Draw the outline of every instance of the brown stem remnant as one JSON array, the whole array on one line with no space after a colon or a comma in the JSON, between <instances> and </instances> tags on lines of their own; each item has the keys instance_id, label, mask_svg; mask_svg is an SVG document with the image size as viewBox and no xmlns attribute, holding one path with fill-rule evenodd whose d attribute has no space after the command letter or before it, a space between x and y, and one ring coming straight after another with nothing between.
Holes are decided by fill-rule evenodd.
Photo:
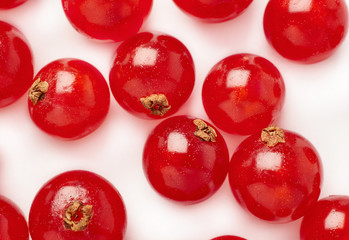
<instances>
[{"instance_id":1,"label":"brown stem remnant","mask_svg":"<svg viewBox=\"0 0 349 240\"><path fill-rule=\"evenodd\" d=\"M48 88L49 84L45 81L40 81L40 79L36 79L30 88L29 91L29 99L32 101L33 105L36 105L38 101L44 99L45 95L48 90Z\"/></svg>"},{"instance_id":2,"label":"brown stem remnant","mask_svg":"<svg viewBox=\"0 0 349 240\"><path fill-rule=\"evenodd\" d=\"M216 142L217 134L215 130L201 119L196 119L193 121L196 126L197 126L195 133L194 131L194 135L198 137L207 142Z\"/></svg>"},{"instance_id":3,"label":"brown stem remnant","mask_svg":"<svg viewBox=\"0 0 349 240\"><path fill-rule=\"evenodd\" d=\"M151 113L155 115L159 115L162 116L171 108L165 95L163 94L153 94L144 98L140 98L140 100L143 106L147 109L151 110Z\"/></svg>"},{"instance_id":4,"label":"brown stem remnant","mask_svg":"<svg viewBox=\"0 0 349 240\"><path fill-rule=\"evenodd\" d=\"M63 214L63 217L64 225L66 229L70 229L75 232L79 231L83 231L88 225L91 219L92 215L92 205L85 205L79 201L74 201L66 208Z\"/></svg>"},{"instance_id":5,"label":"brown stem remnant","mask_svg":"<svg viewBox=\"0 0 349 240\"><path fill-rule=\"evenodd\" d=\"M262 131L261 136L261 140L269 147L273 147L277 145L279 143L285 143L285 139L284 132L281 128L274 126L269 126L271 127L264 128Z\"/></svg>"}]
</instances>

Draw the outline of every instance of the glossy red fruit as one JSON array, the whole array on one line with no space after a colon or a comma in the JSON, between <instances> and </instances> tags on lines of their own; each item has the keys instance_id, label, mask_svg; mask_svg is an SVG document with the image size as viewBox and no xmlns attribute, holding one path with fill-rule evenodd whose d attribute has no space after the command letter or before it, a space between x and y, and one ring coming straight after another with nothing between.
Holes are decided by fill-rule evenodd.
<instances>
[{"instance_id":1,"label":"glossy red fruit","mask_svg":"<svg viewBox=\"0 0 349 240\"><path fill-rule=\"evenodd\" d=\"M228 235L224 235L226 236L222 236L211 239L212 240L246 240L246 239L234 236Z\"/></svg>"},{"instance_id":2,"label":"glossy red fruit","mask_svg":"<svg viewBox=\"0 0 349 240\"><path fill-rule=\"evenodd\" d=\"M283 57L305 63L314 63L325 59L330 56L343 40L347 33L348 25L348 10L345 0L309 0L305 1L293 0L270 0L266 8L264 16L264 30L266 37L269 42Z\"/></svg>"},{"instance_id":3,"label":"glossy red fruit","mask_svg":"<svg viewBox=\"0 0 349 240\"><path fill-rule=\"evenodd\" d=\"M234 195L239 203L250 211L254 215L262 219L279 223L292 221L301 217L307 212L308 208L316 202L319 196L322 177L322 172L321 161L316 150L312 144L304 138L298 134L275 127L269 127L262 130L262 134L254 134L243 141L238 147L232 157L230 165L229 176L230 185Z\"/></svg>"},{"instance_id":4,"label":"glossy red fruit","mask_svg":"<svg viewBox=\"0 0 349 240\"><path fill-rule=\"evenodd\" d=\"M29 92L28 105L31 118L38 127L49 134L71 140L81 138L89 134L99 127L105 118L109 109L110 99L109 88L102 74L94 67L88 63L82 60L66 58L57 60L50 63L40 70L36 76Z\"/></svg>"},{"instance_id":5,"label":"glossy red fruit","mask_svg":"<svg viewBox=\"0 0 349 240\"><path fill-rule=\"evenodd\" d=\"M29 236L27 223L22 213L14 203L8 199L0 195L0 240L29 240Z\"/></svg>"},{"instance_id":6,"label":"glossy red fruit","mask_svg":"<svg viewBox=\"0 0 349 240\"><path fill-rule=\"evenodd\" d=\"M117 50L113 66L110 73L110 87L115 98L122 107L129 112L139 117L146 118L158 118L170 116L178 110L190 96L194 85L195 79L194 63L190 54L186 47L178 40L171 36L163 34L157 34L147 32L140 33L122 43Z\"/></svg>"},{"instance_id":7,"label":"glossy red fruit","mask_svg":"<svg viewBox=\"0 0 349 240\"><path fill-rule=\"evenodd\" d=\"M106 180L100 176L92 172L76 170L63 173L53 178L44 185L37 194L31 206L29 217L29 228L32 240L119 240L123 239L126 226L126 214L123 202L117 190Z\"/></svg>"},{"instance_id":8,"label":"glossy red fruit","mask_svg":"<svg viewBox=\"0 0 349 240\"><path fill-rule=\"evenodd\" d=\"M202 98L204 107L209 117L215 125L226 132L245 135L258 132L272 123L278 117L284 102L285 94L285 88L283 79L277 68L270 62L264 58L250 54L238 54L227 57L215 65L211 70L205 80L202 91Z\"/></svg>"},{"instance_id":9,"label":"glossy red fruit","mask_svg":"<svg viewBox=\"0 0 349 240\"><path fill-rule=\"evenodd\" d=\"M210 22L220 22L229 20L238 16L250 5L253 0L212 0L208 1L198 0L173 0L179 8L180 8L184 11L194 16Z\"/></svg>"},{"instance_id":10,"label":"glossy red fruit","mask_svg":"<svg viewBox=\"0 0 349 240\"><path fill-rule=\"evenodd\" d=\"M0 108L8 105L14 102L24 94L29 89L33 76L33 68L32 55L26 39L20 31L14 27L4 22L0 21L0 95Z\"/></svg>"},{"instance_id":11,"label":"glossy red fruit","mask_svg":"<svg viewBox=\"0 0 349 240\"><path fill-rule=\"evenodd\" d=\"M88 35L90 37L101 40L105 40L122 41L137 33L151 10L152 4L152 0L73 0L75 1L67 0L62 0L63 9L68 19L75 29L81 33Z\"/></svg>"},{"instance_id":12,"label":"glossy red fruit","mask_svg":"<svg viewBox=\"0 0 349 240\"><path fill-rule=\"evenodd\" d=\"M349 196L334 195L322 199L312 206L304 217L302 223L300 232L301 240L349 240Z\"/></svg>"},{"instance_id":13,"label":"glossy red fruit","mask_svg":"<svg viewBox=\"0 0 349 240\"><path fill-rule=\"evenodd\" d=\"M227 174L229 158L227 147L223 137L213 128L202 120L184 116L176 116L165 120L158 125L152 132L148 138L144 148L143 157L143 168L146 176L155 190L162 195L173 200L185 203L196 203L206 199L216 192L223 182Z\"/></svg>"},{"instance_id":14,"label":"glossy red fruit","mask_svg":"<svg viewBox=\"0 0 349 240\"><path fill-rule=\"evenodd\" d=\"M8 9L13 8L27 1L28 0L1 0L0 3L0 9Z\"/></svg>"}]
</instances>

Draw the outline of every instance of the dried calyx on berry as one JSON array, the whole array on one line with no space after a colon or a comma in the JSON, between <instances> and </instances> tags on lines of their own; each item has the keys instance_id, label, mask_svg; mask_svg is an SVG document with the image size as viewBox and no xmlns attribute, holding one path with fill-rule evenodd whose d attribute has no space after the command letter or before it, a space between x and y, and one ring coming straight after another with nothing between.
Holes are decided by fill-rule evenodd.
<instances>
[{"instance_id":1,"label":"dried calyx on berry","mask_svg":"<svg viewBox=\"0 0 349 240\"><path fill-rule=\"evenodd\" d=\"M268 127L263 129L261 133L261 140L269 147L273 147L277 145L279 143L285 143L285 138L284 131L280 128L276 126L270 126Z\"/></svg>"},{"instance_id":2,"label":"dried calyx on berry","mask_svg":"<svg viewBox=\"0 0 349 240\"><path fill-rule=\"evenodd\" d=\"M196 126L197 127L195 133L194 131L194 135L198 137L207 142L216 142L217 134L216 132L211 126L207 125L207 123L200 119L196 119L193 121Z\"/></svg>"},{"instance_id":3,"label":"dried calyx on berry","mask_svg":"<svg viewBox=\"0 0 349 240\"><path fill-rule=\"evenodd\" d=\"M45 81L41 81L40 78L36 80L35 80L31 87L30 86L29 95L29 99L32 101L33 105L36 105L38 101L39 101L45 98L45 95L48 90L49 84Z\"/></svg>"},{"instance_id":4,"label":"dried calyx on berry","mask_svg":"<svg viewBox=\"0 0 349 240\"><path fill-rule=\"evenodd\" d=\"M151 114L158 115L162 116L167 113L167 111L171 108L165 95L163 94L151 94L150 96L142 98L140 100L142 104L146 109L151 110Z\"/></svg>"},{"instance_id":5,"label":"dried calyx on berry","mask_svg":"<svg viewBox=\"0 0 349 240\"><path fill-rule=\"evenodd\" d=\"M75 232L79 231L83 231L88 225L91 219L92 215L92 205L85 205L79 201L73 201L65 210L63 216L64 225L66 229L70 229Z\"/></svg>"}]
</instances>

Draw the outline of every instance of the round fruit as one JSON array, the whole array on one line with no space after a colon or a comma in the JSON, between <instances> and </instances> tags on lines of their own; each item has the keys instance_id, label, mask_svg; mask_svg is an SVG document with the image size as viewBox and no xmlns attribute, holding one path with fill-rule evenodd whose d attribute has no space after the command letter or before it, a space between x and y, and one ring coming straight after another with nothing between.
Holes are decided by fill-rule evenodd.
<instances>
[{"instance_id":1,"label":"round fruit","mask_svg":"<svg viewBox=\"0 0 349 240\"><path fill-rule=\"evenodd\" d=\"M330 56L343 40L347 33L348 25L348 10L345 0L322 0L312 1L276 0L270 0L266 8L264 16L264 30L266 37L269 42L283 57L305 63L314 63L325 59Z\"/></svg>"},{"instance_id":2,"label":"round fruit","mask_svg":"<svg viewBox=\"0 0 349 240\"><path fill-rule=\"evenodd\" d=\"M213 128L208 124L202 120L184 116L177 116L165 120L158 125L152 132L148 138L144 148L143 157L143 168L146 176L153 187L157 191L162 195L173 200L186 203L196 203L206 199L216 192L223 182L227 173L229 160L229 156L226 144L222 136Z\"/></svg>"},{"instance_id":3,"label":"round fruit","mask_svg":"<svg viewBox=\"0 0 349 240\"><path fill-rule=\"evenodd\" d=\"M105 40L122 41L137 33L151 10L152 4L152 0L73 0L75 1L67 0L62 0L63 9L68 19L76 30L93 38L101 40Z\"/></svg>"},{"instance_id":4,"label":"round fruit","mask_svg":"<svg viewBox=\"0 0 349 240\"><path fill-rule=\"evenodd\" d=\"M195 79L194 63L190 54L186 47L178 40L171 36L162 34L156 34L148 32L138 34L122 43L117 50L113 66L110 73L110 87L115 98L122 107L129 112L139 117L146 118L159 118L169 116L177 111L189 97L192 91L194 85Z\"/></svg>"},{"instance_id":5,"label":"round fruit","mask_svg":"<svg viewBox=\"0 0 349 240\"><path fill-rule=\"evenodd\" d=\"M284 103L285 93L285 88L283 79L277 68L270 62L264 58L250 54L238 54L227 57L215 65L209 73L204 82L202 92L202 98L204 107L209 117L215 125L226 132L245 135L258 132L272 123L278 116Z\"/></svg>"},{"instance_id":6,"label":"round fruit","mask_svg":"<svg viewBox=\"0 0 349 240\"><path fill-rule=\"evenodd\" d=\"M8 9L13 8L27 1L28 0L1 0L0 3L0 9Z\"/></svg>"},{"instance_id":7,"label":"round fruit","mask_svg":"<svg viewBox=\"0 0 349 240\"><path fill-rule=\"evenodd\" d=\"M298 134L275 127L264 128L261 134L254 134L243 141L238 147L232 157L230 165L229 176L230 185L235 197L240 204L247 209L254 215L262 219L275 222L287 222L295 220L303 216L311 205L315 203L319 197L322 174L321 162L317 152L311 143Z\"/></svg>"},{"instance_id":8,"label":"round fruit","mask_svg":"<svg viewBox=\"0 0 349 240\"><path fill-rule=\"evenodd\" d=\"M349 197L347 196L334 195L322 199L312 206L304 217L302 221L301 230L300 229L301 240L345 240L349 239Z\"/></svg>"},{"instance_id":9,"label":"round fruit","mask_svg":"<svg viewBox=\"0 0 349 240\"><path fill-rule=\"evenodd\" d=\"M224 235L226 236L222 236L211 239L212 240L246 240L246 239L234 236L228 235Z\"/></svg>"},{"instance_id":10,"label":"round fruit","mask_svg":"<svg viewBox=\"0 0 349 240\"><path fill-rule=\"evenodd\" d=\"M0 195L0 239L5 240L29 240L29 236L27 223L22 213L15 204L8 199Z\"/></svg>"},{"instance_id":11,"label":"round fruit","mask_svg":"<svg viewBox=\"0 0 349 240\"><path fill-rule=\"evenodd\" d=\"M22 96L29 88L33 77L33 70L32 55L26 39L20 31L14 27L4 22L0 21L0 69L0 108L8 105L14 102Z\"/></svg>"},{"instance_id":12,"label":"round fruit","mask_svg":"<svg viewBox=\"0 0 349 240\"><path fill-rule=\"evenodd\" d=\"M53 178L44 185L37 194L31 206L29 218L29 227L32 240L119 240L123 239L126 226L126 214L123 202L117 190L106 180L100 176L92 172L75 170L63 173Z\"/></svg>"},{"instance_id":13,"label":"round fruit","mask_svg":"<svg viewBox=\"0 0 349 240\"><path fill-rule=\"evenodd\" d=\"M173 0L177 5L179 7L186 12L194 16L205 20L211 22L220 22L229 20L238 16L251 4L252 0L212 0L208 1L196 0Z\"/></svg>"},{"instance_id":14,"label":"round fruit","mask_svg":"<svg viewBox=\"0 0 349 240\"><path fill-rule=\"evenodd\" d=\"M28 104L30 115L35 124L44 131L50 134L66 139L77 139L83 137L92 132L102 123L106 116L109 109L110 99L109 88L102 74L94 67L88 63L81 60L67 58L57 60L50 63L40 70L36 76L29 92Z\"/></svg>"}]
</instances>

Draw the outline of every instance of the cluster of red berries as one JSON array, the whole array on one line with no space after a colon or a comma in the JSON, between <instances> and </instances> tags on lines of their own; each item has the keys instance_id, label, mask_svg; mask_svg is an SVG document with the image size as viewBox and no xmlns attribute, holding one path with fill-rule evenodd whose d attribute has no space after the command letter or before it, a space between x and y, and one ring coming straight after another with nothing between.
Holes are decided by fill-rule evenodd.
<instances>
[{"instance_id":1,"label":"cluster of red berries","mask_svg":"<svg viewBox=\"0 0 349 240\"><path fill-rule=\"evenodd\" d=\"M300 135L272 125L278 117L285 101L285 85L281 74L271 62L260 56L244 53L229 56L216 64L208 74L202 87L202 99L205 110L213 124L225 132L242 135L250 135L236 149L230 161L228 149L223 137L213 125L204 120L187 116L175 116L162 121L150 134L144 146L143 159L144 172L152 187L160 194L175 201L190 204L201 202L214 194L228 175L231 189L239 204L260 219L280 223L293 221L303 217L300 235L302 240L316 240L349 239L349 196L332 196L318 201L322 180L322 169L320 157L312 144ZM46 133L67 140L76 140L88 135L100 126L108 113L110 101L109 87L116 100L128 112L138 117L148 119L162 119L176 113L189 97L194 87L195 75L194 63L190 53L184 44L170 35L149 32L137 33L152 8L152 0L62 0L64 12L74 28L92 38L102 40L123 41L116 51L109 78L109 86L101 73L87 62L77 59L67 58L56 60L46 65L34 76L31 50L23 34L8 23L0 22L0 108L10 105L28 91L28 109L33 122ZM120 194L107 180L91 172L77 170L63 173L53 178L42 187L33 201L29 217L29 232L33 240L86 239L107 240L123 239L126 228L126 210ZM265 11L264 20L264 30L269 43L285 58L305 63L315 63L329 57L341 43L346 35L348 27L348 10L344 0L270 0ZM234 18L240 14L251 4L252 0L223 0L211 1L189 0L172 0L185 12L209 22L220 22ZM21 212L6 198L0 196L0 239L20 240L29 238L27 223ZM7 0L0 3L0 8L13 8L26 0ZM243 238L231 236L220 236L213 240L238 240Z\"/></svg>"}]
</instances>

